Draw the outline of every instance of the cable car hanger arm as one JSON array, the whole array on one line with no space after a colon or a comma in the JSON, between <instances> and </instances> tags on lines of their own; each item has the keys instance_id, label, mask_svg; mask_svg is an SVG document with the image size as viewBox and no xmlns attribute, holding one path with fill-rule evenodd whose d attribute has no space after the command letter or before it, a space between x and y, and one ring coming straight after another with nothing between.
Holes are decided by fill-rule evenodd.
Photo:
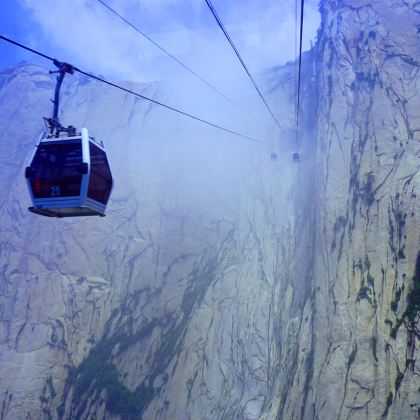
<instances>
[{"instance_id":1,"label":"cable car hanger arm","mask_svg":"<svg viewBox=\"0 0 420 420\"><path fill-rule=\"evenodd\" d=\"M54 106L53 111L53 118L45 120L49 123L50 133L53 134L54 130L61 131L68 131L63 127L62 127L58 117L59 107L60 91L62 83L66 73L73 74L74 72L74 68L71 64L59 61L55 59L53 61L54 65L59 69L55 71L49 71L49 74L58 73L55 90L54 98L53 102Z\"/></svg>"}]
</instances>

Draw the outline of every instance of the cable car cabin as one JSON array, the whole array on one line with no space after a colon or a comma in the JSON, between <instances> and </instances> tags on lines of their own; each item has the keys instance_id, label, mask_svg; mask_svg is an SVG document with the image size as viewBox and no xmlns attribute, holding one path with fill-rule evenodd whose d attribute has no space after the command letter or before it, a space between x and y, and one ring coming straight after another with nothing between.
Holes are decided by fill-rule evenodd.
<instances>
[{"instance_id":1,"label":"cable car cabin","mask_svg":"<svg viewBox=\"0 0 420 420\"><path fill-rule=\"evenodd\" d=\"M87 129L83 128L79 134L63 137L46 137L39 142L30 165L26 170L25 174L33 205L29 210L34 213L51 217L105 216L105 209L113 187L113 181L111 172L104 147L89 136Z\"/></svg>"},{"instance_id":2,"label":"cable car cabin","mask_svg":"<svg viewBox=\"0 0 420 420\"><path fill-rule=\"evenodd\" d=\"M300 156L301 155L297 152L293 153L293 157L292 155L293 161L295 163L299 163L301 159Z\"/></svg>"}]
</instances>

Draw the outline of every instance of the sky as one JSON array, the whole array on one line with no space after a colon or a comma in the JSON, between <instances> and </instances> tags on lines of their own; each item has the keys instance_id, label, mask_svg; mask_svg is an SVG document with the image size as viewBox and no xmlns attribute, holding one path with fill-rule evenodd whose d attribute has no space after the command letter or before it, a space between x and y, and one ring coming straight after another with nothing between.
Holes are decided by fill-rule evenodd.
<instances>
[{"instance_id":1,"label":"sky","mask_svg":"<svg viewBox=\"0 0 420 420\"><path fill-rule=\"evenodd\" d=\"M116 80L152 81L187 77L186 71L108 10L96 0L0 0L0 33L43 52L60 60L69 62L82 69ZM202 76L211 80L235 78L246 76L231 48L228 44L204 0L103 0L129 21ZM258 73L265 69L293 60L295 56L295 0L212 0L213 4L234 42L252 73ZM316 0L306 0L305 5L304 50L309 49L320 23ZM42 63L48 66L45 61L0 41L0 67L16 64L21 61Z\"/></svg>"},{"instance_id":2,"label":"sky","mask_svg":"<svg viewBox=\"0 0 420 420\"><path fill-rule=\"evenodd\" d=\"M0 0L0 34L26 45L58 60L70 63L82 70L96 74L113 81L159 82L159 89L154 98L171 106L242 132L247 130L254 135L252 130L247 128L249 115L257 121L270 124L277 131L274 121L261 100L206 4L205 0L103 0L133 25L146 34L230 99L234 105L192 75L105 7L97 0ZM212 0L213 5L251 73L258 81L258 76L266 70L296 59L299 29L296 25L296 16L300 11L295 0ZM38 63L48 69L55 70L52 63L0 40L0 68L24 62ZM315 39L320 20L318 9L318 0L305 0L303 50L308 50Z\"/></svg>"}]
</instances>

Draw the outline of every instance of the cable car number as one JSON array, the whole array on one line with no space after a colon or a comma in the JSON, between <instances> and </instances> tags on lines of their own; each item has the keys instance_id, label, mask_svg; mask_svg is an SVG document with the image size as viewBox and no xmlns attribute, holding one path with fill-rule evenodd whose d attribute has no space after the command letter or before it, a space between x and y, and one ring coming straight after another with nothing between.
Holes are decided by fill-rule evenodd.
<instances>
[{"instance_id":1,"label":"cable car number","mask_svg":"<svg viewBox=\"0 0 420 420\"><path fill-rule=\"evenodd\" d=\"M59 186L51 186L50 189L51 189L50 196L60 196L61 194L61 190Z\"/></svg>"}]
</instances>

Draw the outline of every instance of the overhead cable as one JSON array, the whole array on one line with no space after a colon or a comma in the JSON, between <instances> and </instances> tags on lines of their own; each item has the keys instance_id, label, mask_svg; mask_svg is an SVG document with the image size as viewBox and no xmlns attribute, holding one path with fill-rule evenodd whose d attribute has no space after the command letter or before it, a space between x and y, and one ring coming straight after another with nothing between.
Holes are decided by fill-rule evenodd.
<instances>
[{"instance_id":1,"label":"overhead cable","mask_svg":"<svg viewBox=\"0 0 420 420\"><path fill-rule=\"evenodd\" d=\"M213 15L217 23L227 39L233 49L251 81L253 85L260 97L269 112L279 128L282 129L279 122L272 111L264 97L253 78L238 50L229 35L221 20L216 11L210 0L205 0L206 3Z\"/></svg>"},{"instance_id":2,"label":"overhead cable","mask_svg":"<svg viewBox=\"0 0 420 420\"><path fill-rule=\"evenodd\" d=\"M223 93L209 82L203 78L177 58L167 50L160 45L156 42L149 36L137 27L135 26L125 18L106 3L102 0L96 0L101 4L120 19L150 42L167 55L202 82L213 90L234 106L244 113L253 118L255 118L246 111L246 110L232 100Z\"/></svg>"},{"instance_id":3,"label":"overhead cable","mask_svg":"<svg viewBox=\"0 0 420 420\"><path fill-rule=\"evenodd\" d=\"M304 6L304 0L301 0L301 4L300 25L300 31L299 50L299 54L298 77L297 99L296 120L296 142L298 138L299 121L300 99L301 77L301 73L302 51L303 29Z\"/></svg>"},{"instance_id":4,"label":"overhead cable","mask_svg":"<svg viewBox=\"0 0 420 420\"><path fill-rule=\"evenodd\" d=\"M213 127L256 143L267 144L271 143L264 141L242 134L206 120L158 101L111 82L87 72L80 69L68 63L64 63L71 66L74 71L123 91L133 95L180 114ZM0 38L16 46L31 52L55 63L63 63L45 54L24 45L2 35L0 35Z\"/></svg>"}]
</instances>

